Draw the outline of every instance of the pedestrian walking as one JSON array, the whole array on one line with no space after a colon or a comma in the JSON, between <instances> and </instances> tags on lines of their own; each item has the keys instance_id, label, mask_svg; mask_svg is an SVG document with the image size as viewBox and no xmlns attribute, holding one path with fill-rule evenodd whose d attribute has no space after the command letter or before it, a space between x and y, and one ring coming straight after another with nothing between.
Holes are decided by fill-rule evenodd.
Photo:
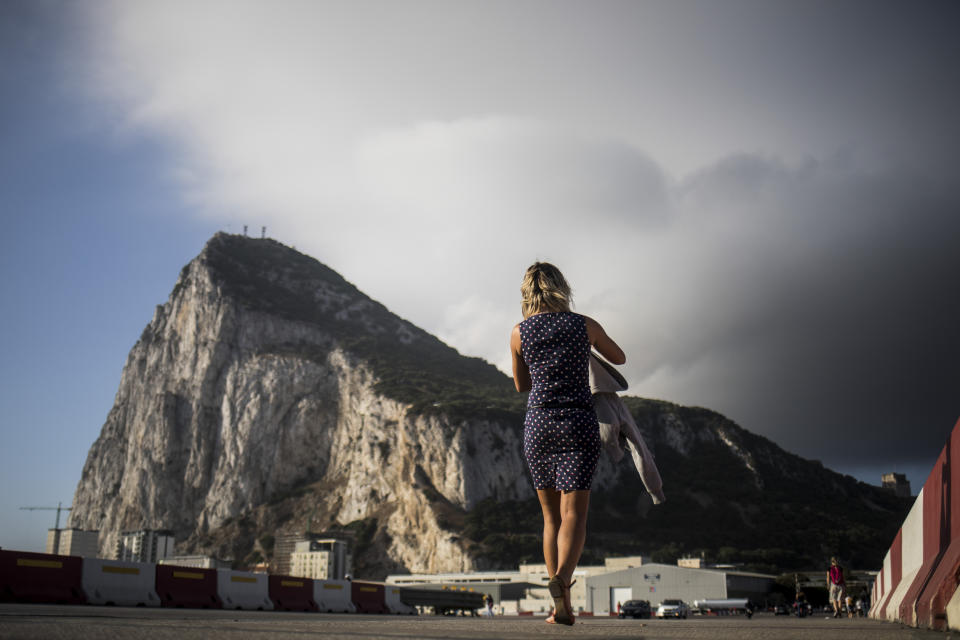
<instances>
[{"instance_id":1,"label":"pedestrian walking","mask_svg":"<svg viewBox=\"0 0 960 640\"><path fill-rule=\"evenodd\" d=\"M831 565L827 573L827 582L829 590L829 598L834 610L834 618L838 618L842 617L843 601L845 594L845 579L843 569L835 556L831 560Z\"/></svg>"},{"instance_id":2,"label":"pedestrian walking","mask_svg":"<svg viewBox=\"0 0 960 640\"><path fill-rule=\"evenodd\" d=\"M520 392L529 391L524 428L523 451L543 513L543 553L550 580L548 586L556 609L546 622L570 625L575 623L569 596L573 574L584 546L590 490L601 447L599 428L588 380L588 363L592 347L612 364L624 364L625 354L594 319L571 312L571 290L559 269L551 264L538 261L527 269L521 285L521 309L524 320L513 328L510 341L515 387Z\"/></svg>"}]
</instances>

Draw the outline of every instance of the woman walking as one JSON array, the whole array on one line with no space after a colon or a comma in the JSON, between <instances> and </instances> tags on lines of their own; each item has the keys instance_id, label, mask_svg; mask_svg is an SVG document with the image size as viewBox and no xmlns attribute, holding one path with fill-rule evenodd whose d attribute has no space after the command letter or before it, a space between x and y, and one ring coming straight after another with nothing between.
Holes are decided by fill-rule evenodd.
<instances>
[{"instance_id":1,"label":"woman walking","mask_svg":"<svg viewBox=\"0 0 960 640\"><path fill-rule=\"evenodd\" d=\"M519 392L529 391L524 431L524 454L543 512L543 553L550 580L548 586L555 603L555 612L546 622L573 625L574 619L570 599L571 580L584 545L591 484L601 449L599 429L588 381L588 363L592 346L613 364L623 364L626 358L623 352L596 321L570 311L571 295L569 286L560 271L553 264L537 262L526 271L521 287L523 321L514 327L511 337L514 383Z\"/></svg>"}]
</instances>

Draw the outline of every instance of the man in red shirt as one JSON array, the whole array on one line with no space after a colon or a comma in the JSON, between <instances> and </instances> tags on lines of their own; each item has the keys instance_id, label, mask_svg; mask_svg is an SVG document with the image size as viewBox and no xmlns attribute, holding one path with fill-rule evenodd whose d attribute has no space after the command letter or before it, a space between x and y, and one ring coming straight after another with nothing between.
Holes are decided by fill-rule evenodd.
<instances>
[{"instance_id":1,"label":"man in red shirt","mask_svg":"<svg viewBox=\"0 0 960 640\"><path fill-rule=\"evenodd\" d=\"M843 603L843 599L845 591L845 581L842 567L839 564L835 556L831 560L831 566L827 573L827 582L829 590L829 598L834 610L834 617L838 618L842 617Z\"/></svg>"}]
</instances>

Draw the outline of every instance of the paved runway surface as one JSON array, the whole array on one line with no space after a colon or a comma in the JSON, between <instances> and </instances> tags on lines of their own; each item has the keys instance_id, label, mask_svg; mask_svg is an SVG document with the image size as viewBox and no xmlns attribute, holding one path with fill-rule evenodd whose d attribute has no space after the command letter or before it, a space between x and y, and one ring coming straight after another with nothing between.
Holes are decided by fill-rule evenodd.
<instances>
[{"instance_id":1,"label":"paved runway surface","mask_svg":"<svg viewBox=\"0 0 960 640\"><path fill-rule=\"evenodd\" d=\"M423 639L440 638L465 639L610 638L749 640L899 640L904 639L943 640L960 635L918 630L899 625L863 619L834 619L821 616L801 619L759 614L750 620L740 617L695 617L685 620L621 620L614 618L581 618L574 627L559 627L545 624L542 618L499 617L494 619L461 617L357 615L169 609L118 608L108 607L1 604L0 609L0 639L72 639L247 640L270 640L310 638L359 640L374 639Z\"/></svg>"}]
</instances>

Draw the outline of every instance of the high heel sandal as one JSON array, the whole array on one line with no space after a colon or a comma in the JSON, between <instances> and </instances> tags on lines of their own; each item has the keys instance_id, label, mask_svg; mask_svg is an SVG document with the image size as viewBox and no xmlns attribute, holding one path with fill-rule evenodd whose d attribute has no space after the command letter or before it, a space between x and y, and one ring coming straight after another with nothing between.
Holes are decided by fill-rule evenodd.
<instances>
[{"instance_id":1,"label":"high heel sandal","mask_svg":"<svg viewBox=\"0 0 960 640\"><path fill-rule=\"evenodd\" d=\"M552 623L556 624L573 625L575 620L569 601L570 599L570 587L577 581L573 581L565 586L559 576L554 576L548 583L549 594L554 598L555 610ZM550 618L546 619L550 624Z\"/></svg>"}]
</instances>

